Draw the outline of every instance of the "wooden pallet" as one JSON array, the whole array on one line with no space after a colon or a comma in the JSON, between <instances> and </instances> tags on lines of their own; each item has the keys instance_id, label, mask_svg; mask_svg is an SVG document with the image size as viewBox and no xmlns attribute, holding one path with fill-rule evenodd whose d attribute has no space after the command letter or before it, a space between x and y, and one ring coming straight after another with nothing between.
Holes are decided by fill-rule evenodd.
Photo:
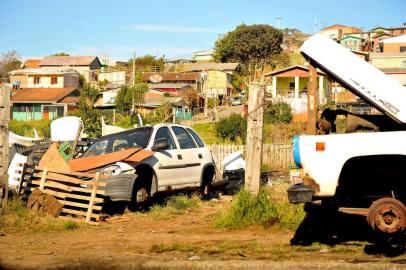
<instances>
[{"instance_id":1,"label":"wooden pallet","mask_svg":"<svg viewBox=\"0 0 406 270\"><path fill-rule=\"evenodd\" d=\"M100 217L100 212L102 208L101 204L104 200L105 188L107 184L103 179L106 177L97 173L86 173L57 170L50 170L46 167L42 168L37 166L33 170L30 178L27 183L25 190L31 191L38 188L45 193L56 197L63 206L61 216L62 218L69 215L79 217L85 218L86 222L98 221Z\"/></svg>"}]
</instances>

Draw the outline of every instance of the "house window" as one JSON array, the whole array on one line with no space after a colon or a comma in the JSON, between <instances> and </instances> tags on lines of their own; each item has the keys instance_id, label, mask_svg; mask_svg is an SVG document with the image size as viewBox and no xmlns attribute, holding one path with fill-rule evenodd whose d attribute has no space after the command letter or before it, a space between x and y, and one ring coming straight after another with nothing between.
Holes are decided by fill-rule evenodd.
<instances>
[{"instance_id":1,"label":"house window","mask_svg":"<svg viewBox=\"0 0 406 270\"><path fill-rule=\"evenodd\" d=\"M51 84L54 85L52 84L57 84L58 79L57 81L58 78L56 77L51 77Z\"/></svg>"},{"instance_id":2,"label":"house window","mask_svg":"<svg viewBox=\"0 0 406 270\"><path fill-rule=\"evenodd\" d=\"M406 46L400 46L400 52L402 53L406 53Z\"/></svg>"},{"instance_id":3,"label":"house window","mask_svg":"<svg viewBox=\"0 0 406 270\"><path fill-rule=\"evenodd\" d=\"M39 84L40 82L40 77L34 77L34 84Z\"/></svg>"},{"instance_id":4,"label":"house window","mask_svg":"<svg viewBox=\"0 0 406 270\"><path fill-rule=\"evenodd\" d=\"M401 65L401 66L406 68L406 60L402 60Z\"/></svg>"},{"instance_id":5,"label":"house window","mask_svg":"<svg viewBox=\"0 0 406 270\"><path fill-rule=\"evenodd\" d=\"M20 89L20 85L18 84L19 85L14 85L13 83L12 88L14 90L19 90Z\"/></svg>"}]
</instances>

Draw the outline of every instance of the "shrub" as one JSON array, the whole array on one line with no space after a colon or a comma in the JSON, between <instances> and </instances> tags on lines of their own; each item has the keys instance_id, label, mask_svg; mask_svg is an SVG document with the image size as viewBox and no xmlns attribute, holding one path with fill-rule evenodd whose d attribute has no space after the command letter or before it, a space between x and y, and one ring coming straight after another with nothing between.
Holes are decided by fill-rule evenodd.
<instances>
[{"instance_id":1,"label":"shrub","mask_svg":"<svg viewBox=\"0 0 406 270\"><path fill-rule=\"evenodd\" d=\"M247 190L243 189L238 193L229 210L221 213L217 218L214 226L221 228L235 229L242 228L252 225L256 225L269 226L276 225L284 229L295 230L300 224L304 218L305 214L303 206L290 204L287 200L285 194L283 197L279 196L274 190L266 187L262 187L256 196L250 194Z\"/></svg>"},{"instance_id":2,"label":"shrub","mask_svg":"<svg viewBox=\"0 0 406 270\"><path fill-rule=\"evenodd\" d=\"M243 142L245 142L246 136L247 124L247 120L241 116L237 114L233 114L229 116L229 117L221 119L220 121L216 123L216 132L219 137L223 139L229 138L231 141L235 141L239 136Z\"/></svg>"},{"instance_id":3,"label":"shrub","mask_svg":"<svg viewBox=\"0 0 406 270\"><path fill-rule=\"evenodd\" d=\"M265 121L269 122L270 123L290 123L293 117L291 108L289 104L283 102L281 103L272 103L266 108L265 113Z\"/></svg>"}]
</instances>

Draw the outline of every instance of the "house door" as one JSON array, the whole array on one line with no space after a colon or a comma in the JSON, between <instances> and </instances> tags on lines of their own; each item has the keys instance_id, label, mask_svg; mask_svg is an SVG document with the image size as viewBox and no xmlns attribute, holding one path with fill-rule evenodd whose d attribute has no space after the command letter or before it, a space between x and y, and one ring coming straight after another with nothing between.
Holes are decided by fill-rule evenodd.
<instances>
[{"instance_id":1,"label":"house door","mask_svg":"<svg viewBox=\"0 0 406 270\"><path fill-rule=\"evenodd\" d=\"M44 106L43 109L43 119L48 120L49 120L49 108L48 106Z\"/></svg>"}]
</instances>

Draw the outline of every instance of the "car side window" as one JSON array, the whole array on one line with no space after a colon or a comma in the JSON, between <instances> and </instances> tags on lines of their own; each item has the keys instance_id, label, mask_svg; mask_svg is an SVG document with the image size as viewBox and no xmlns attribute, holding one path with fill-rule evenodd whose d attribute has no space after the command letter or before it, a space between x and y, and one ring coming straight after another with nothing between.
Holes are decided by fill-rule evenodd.
<instances>
[{"instance_id":1,"label":"car side window","mask_svg":"<svg viewBox=\"0 0 406 270\"><path fill-rule=\"evenodd\" d=\"M179 143L181 149L185 149L196 148L196 146L191 136L187 132L184 128L178 127L172 127L172 129L174 132Z\"/></svg>"},{"instance_id":2,"label":"car side window","mask_svg":"<svg viewBox=\"0 0 406 270\"><path fill-rule=\"evenodd\" d=\"M204 147L204 143L203 142L195 131L189 128L187 128L187 130L192 136L195 140L199 147Z\"/></svg>"},{"instance_id":3,"label":"car side window","mask_svg":"<svg viewBox=\"0 0 406 270\"><path fill-rule=\"evenodd\" d=\"M170 132L168 127L162 127L158 129L155 136L154 143L158 140L161 139L166 139L168 143L168 150L175 149L176 149L176 145L175 144L172 136Z\"/></svg>"}]
</instances>

